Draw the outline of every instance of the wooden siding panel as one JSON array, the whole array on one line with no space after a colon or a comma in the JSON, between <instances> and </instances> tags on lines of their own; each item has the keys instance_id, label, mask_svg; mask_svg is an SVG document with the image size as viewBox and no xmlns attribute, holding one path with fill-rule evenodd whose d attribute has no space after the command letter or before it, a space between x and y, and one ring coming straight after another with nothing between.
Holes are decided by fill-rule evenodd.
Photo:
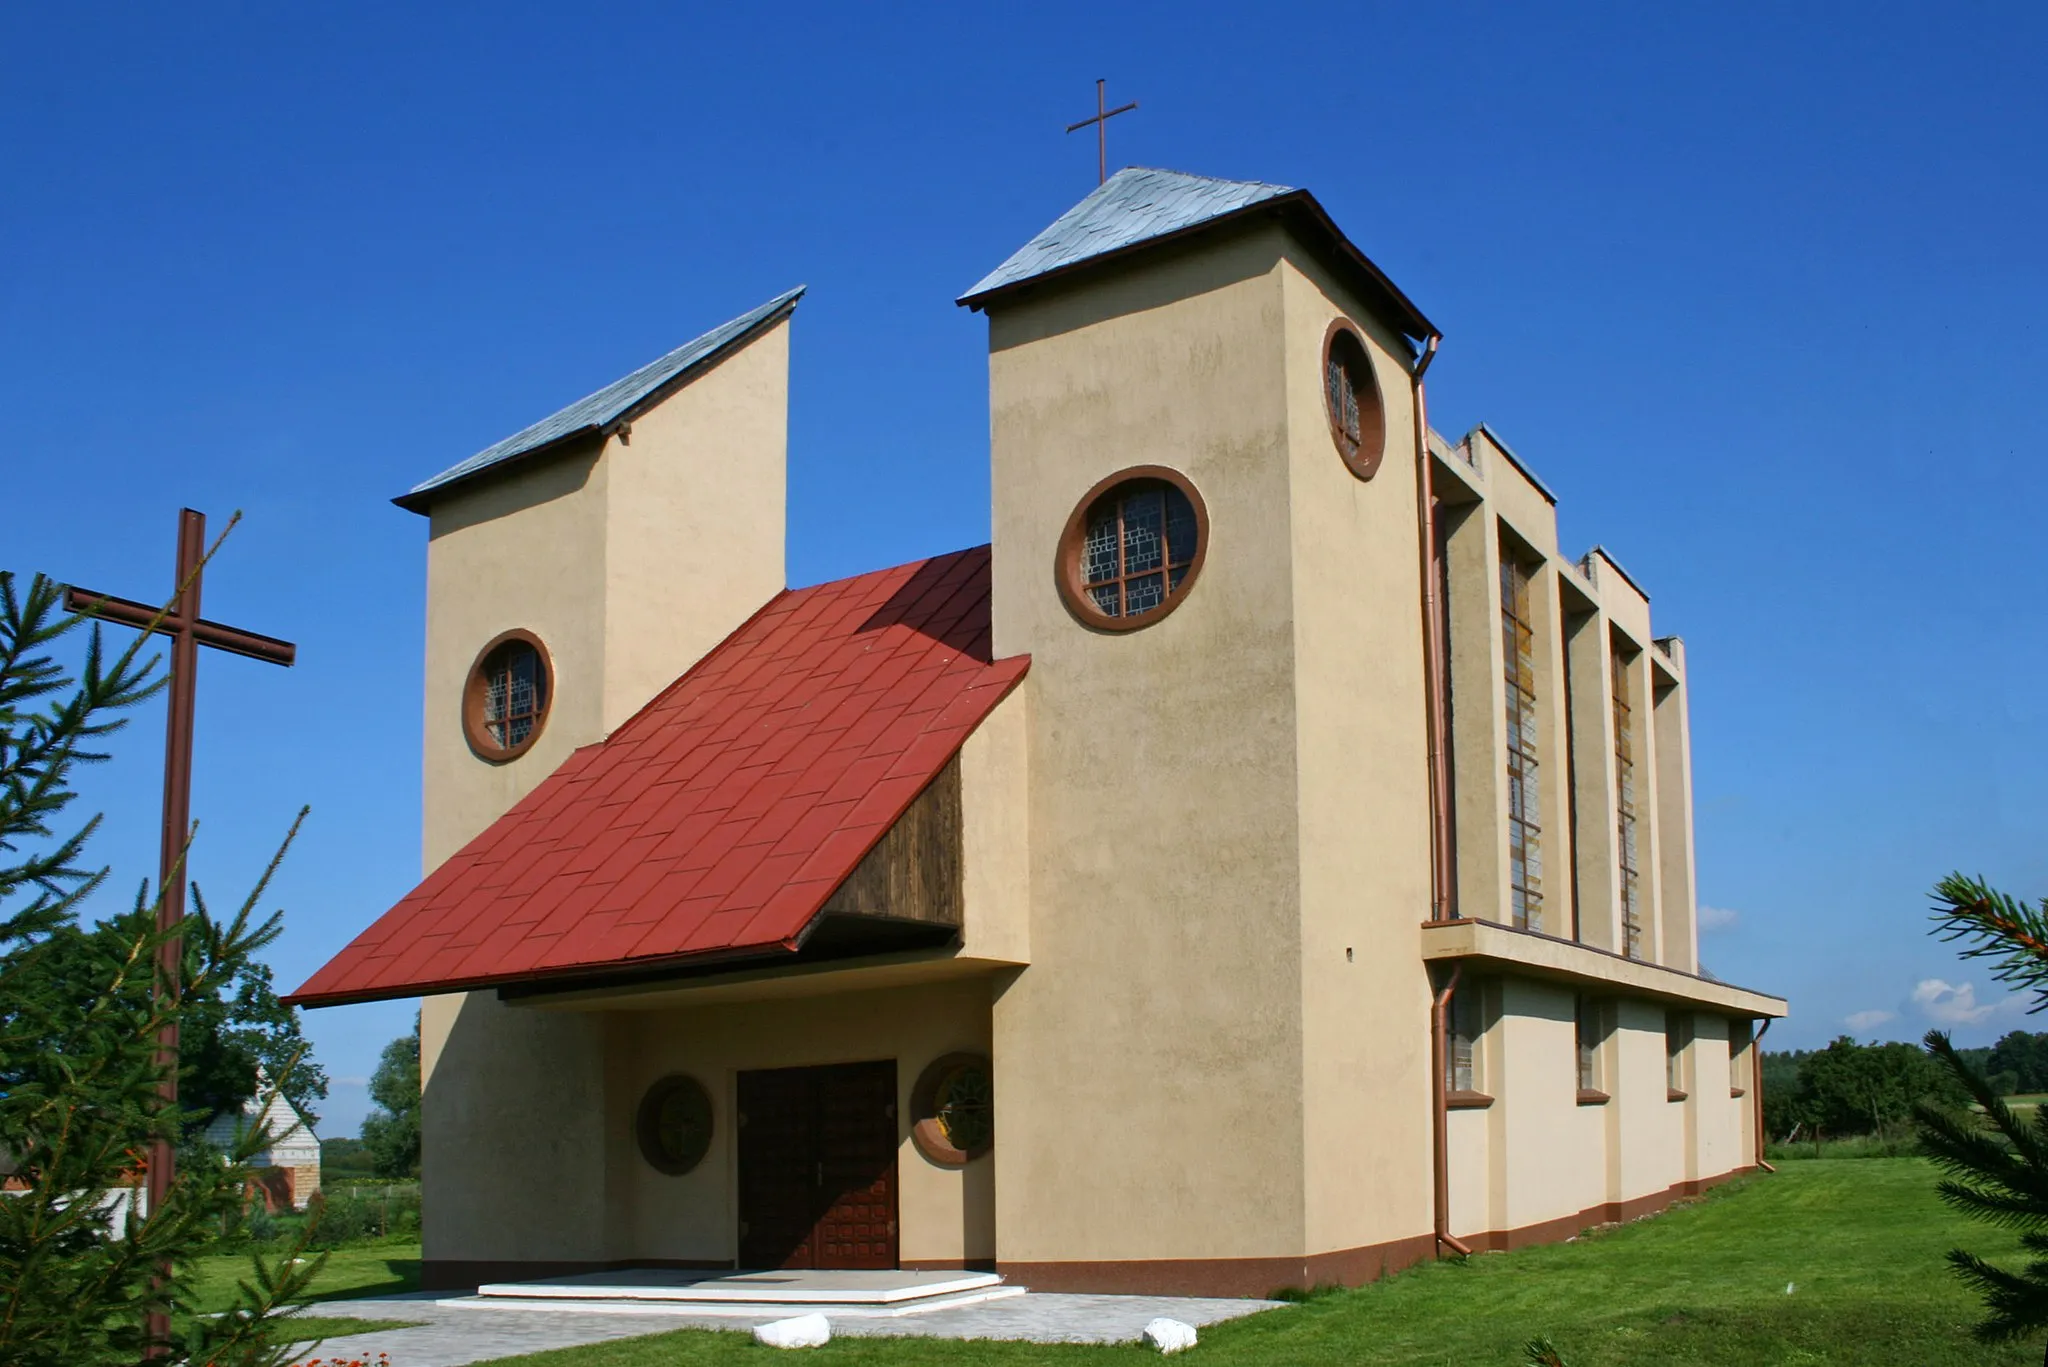
<instances>
[{"instance_id":1,"label":"wooden siding panel","mask_svg":"<svg viewBox=\"0 0 2048 1367\"><path fill-rule=\"evenodd\" d=\"M959 926L963 920L963 873L960 760L955 755L825 903L822 914Z\"/></svg>"}]
</instances>

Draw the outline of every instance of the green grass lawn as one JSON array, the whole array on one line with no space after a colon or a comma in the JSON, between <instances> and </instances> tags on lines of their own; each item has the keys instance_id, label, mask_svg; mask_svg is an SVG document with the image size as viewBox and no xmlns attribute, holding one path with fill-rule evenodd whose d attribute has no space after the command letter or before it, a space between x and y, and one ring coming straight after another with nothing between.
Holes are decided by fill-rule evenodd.
<instances>
[{"instance_id":1,"label":"green grass lawn","mask_svg":"<svg viewBox=\"0 0 2048 1367\"><path fill-rule=\"evenodd\" d=\"M420 1250L416 1243L381 1243L333 1250L315 1278L311 1298L314 1302L391 1294L418 1289ZM237 1281L250 1277L252 1260L245 1254L203 1259L199 1274L199 1308L202 1312L222 1310L231 1302ZM322 1316L311 1310L294 1316L292 1339L298 1342L334 1339L347 1335L409 1326L420 1321L367 1320L340 1316Z\"/></svg>"},{"instance_id":2,"label":"green grass lawn","mask_svg":"<svg viewBox=\"0 0 2048 1367\"><path fill-rule=\"evenodd\" d=\"M392 1242L359 1245L332 1251L314 1280L311 1299L316 1301L387 1295L419 1289L420 1248L418 1244ZM202 1260L198 1273L198 1311L209 1312L225 1309L231 1302L237 1282L251 1276L251 1260L248 1254L216 1256Z\"/></svg>"},{"instance_id":3,"label":"green grass lawn","mask_svg":"<svg viewBox=\"0 0 2048 1367\"><path fill-rule=\"evenodd\" d=\"M1934 1170L1918 1159L1872 1159L1859 1162L1789 1162L1778 1173L1731 1184L1698 1203L1571 1243L1422 1267L1381 1283L1205 1330L1193 1361L1266 1367L1522 1364L1525 1340L1548 1335L1573 1367L1654 1367L1659 1364L1726 1364L1737 1367L1897 1364L1901 1367L2031 1367L2042 1360L2041 1344L1987 1347L1968 1338L1978 1310L1941 1261L1956 1244L2008 1262L2018 1249L2014 1237L1954 1217L1933 1196ZM813 1354L851 1364L1070 1364L1075 1367L1158 1360L1143 1349L846 1337ZM525 1367L647 1367L761 1361L745 1334L687 1330L507 1360Z\"/></svg>"}]
</instances>

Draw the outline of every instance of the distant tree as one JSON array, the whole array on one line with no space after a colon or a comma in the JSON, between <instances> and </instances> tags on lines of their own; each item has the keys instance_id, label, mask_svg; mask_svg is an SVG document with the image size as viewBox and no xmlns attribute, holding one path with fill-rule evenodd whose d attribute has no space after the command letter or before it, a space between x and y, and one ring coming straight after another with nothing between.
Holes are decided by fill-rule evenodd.
<instances>
[{"instance_id":1,"label":"distant tree","mask_svg":"<svg viewBox=\"0 0 2048 1367\"><path fill-rule=\"evenodd\" d=\"M182 1166L165 1201L143 1214L115 1198L135 1183L139 1159L153 1139L175 1141L192 1117L159 1099L158 1031L185 1022L189 1006L211 995L230 997L279 930L278 916L254 917L263 882L233 917L219 922L200 905L174 938L183 944L186 973L181 982L155 982L156 952L173 938L154 926L154 906L140 897L116 935L77 935L78 908L107 878L80 863L98 818L65 827L77 767L105 757L98 747L159 684L133 645L109 666L93 628L76 678L47 651L82 621L59 612L60 587L39 575L19 594L12 575L0 573L0 1157L23 1188L0 1200L0 1361L12 1367L129 1367L154 1348L158 1364L265 1367L287 1360L273 1313L303 1292L318 1263L291 1261L304 1242L275 1259L256 1258L225 1314L192 1314L194 1267L242 1208L249 1159L266 1139L259 1129L229 1154ZM148 1345L141 1316L151 1306L171 1312L171 1339Z\"/></svg>"},{"instance_id":2,"label":"distant tree","mask_svg":"<svg viewBox=\"0 0 2048 1367\"><path fill-rule=\"evenodd\" d=\"M362 1140L358 1138L332 1137L320 1139L322 1182L344 1177L366 1177L374 1175L371 1158Z\"/></svg>"},{"instance_id":3,"label":"distant tree","mask_svg":"<svg viewBox=\"0 0 2048 1367\"><path fill-rule=\"evenodd\" d=\"M2048 1033L2012 1031L2000 1038L1988 1051L1988 1058L1976 1065L1987 1074L2010 1073L2016 1078L2012 1091L2030 1093L2048 1091ZM1959 1055L1970 1061L1973 1051L1959 1050Z\"/></svg>"},{"instance_id":4,"label":"distant tree","mask_svg":"<svg viewBox=\"0 0 2048 1367\"><path fill-rule=\"evenodd\" d=\"M1799 1064L1795 1112L1801 1122L1837 1135L1872 1133L1880 1135L1913 1119L1915 1103L1930 1099L1955 1104L1966 1098L1947 1072L1919 1048L1903 1043L1861 1044L1844 1035L1824 1049L1805 1054Z\"/></svg>"},{"instance_id":5,"label":"distant tree","mask_svg":"<svg viewBox=\"0 0 2048 1367\"><path fill-rule=\"evenodd\" d=\"M312 1059L295 1010L278 1002L269 965L251 960L229 983L202 974L203 946L191 939L184 944L184 978L195 985L183 1004L180 1021L180 1103L188 1112L187 1129L194 1132L220 1113L235 1113L258 1092L258 1075L283 1080L282 1091L312 1125L318 1122L316 1103L325 1098L329 1084L324 1069ZM34 979L56 994L69 995L71 982L89 979L92 966L154 930L154 907L139 903L136 907L91 927L71 923L54 929L38 951L42 967ZM144 1010L155 985L145 974L125 981L129 1009ZM62 1011L45 1016L58 1030L67 1016ZM198 916L205 917L204 897L194 897ZM54 1037L44 1047L59 1047Z\"/></svg>"},{"instance_id":6,"label":"distant tree","mask_svg":"<svg viewBox=\"0 0 2048 1367\"><path fill-rule=\"evenodd\" d=\"M417 1014L412 1033L388 1043L368 1086L375 1108L362 1124L362 1142L370 1156L372 1169L376 1176L397 1179L418 1177L421 1151L420 1106L421 1090L419 1018Z\"/></svg>"},{"instance_id":7,"label":"distant tree","mask_svg":"<svg viewBox=\"0 0 2048 1367\"><path fill-rule=\"evenodd\" d=\"M1766 1051L1762 1056L1761 1063L1765 1125L1768 1134L1782 1138L1790 1134L1796 1126L1808 1123L1799 1095L1799 1067L1810 1051Z\"/></svg>"},{"instance_id":8,"label":"distant tree","mask_svg":"<svg viewBox=\"0 0 2048 1367\"><path fill-rule=\"evenodd\" d=\"M2022 1122L1979 1070L1960 1055L1943 1031L1930 1031L1924 1042L1974 1102L1974 1111L1925 1103L1916 1108L1923 1147L1947 1175L1937 1188L1944 1202L1969 1215L2016 1231L2031 1260L2015 1273L1961 1249L1950 1250L1947 1261L1984 1301L1988 1316L1974 1330L1982 1341L2009 1340L2048 1328L2048 1108ZM2048 1007L2048 902L2031 905L1958 873L1940 882L1934 892L1936 933L1950 942L1962 942L1962 958L1989 960L1993 978L2034 994L2034 1011Z\"/></svg>"}]
</instances>

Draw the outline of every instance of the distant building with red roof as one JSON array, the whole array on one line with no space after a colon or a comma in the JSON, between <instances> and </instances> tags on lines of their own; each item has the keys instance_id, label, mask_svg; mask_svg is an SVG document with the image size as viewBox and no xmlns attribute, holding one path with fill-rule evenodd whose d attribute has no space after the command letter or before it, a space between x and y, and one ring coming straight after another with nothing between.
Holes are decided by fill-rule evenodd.
<instances>
[{"instance_id":1,"label":"distant building with red roof","mask_svg":"<svg viewBox=\"0 0 2048 1367\"><path fill-rule=\"evenodd\" d=\"M995 1268L1038 1289L1247 1293L1371 1277L1445 1249L1507 1246L1652 1208L1757 1162L1756 1030L1784 1001L1713 980L1698 962L1684 647L1650 632L1648 598L1605 552L1560 556L1552 495L1488 427L1450 443L1427 427L1422 382L1437 330L1303 190L1133 168L1111 178L961 298L989 318L993 543L799 590L784 586L788 336L803 290L784 293L410 490L396 502L428 519L422 881L292 994L304 1007L421 996L426 1282L438 1286L626 1267Z\"/></svg>"}]
</instances>

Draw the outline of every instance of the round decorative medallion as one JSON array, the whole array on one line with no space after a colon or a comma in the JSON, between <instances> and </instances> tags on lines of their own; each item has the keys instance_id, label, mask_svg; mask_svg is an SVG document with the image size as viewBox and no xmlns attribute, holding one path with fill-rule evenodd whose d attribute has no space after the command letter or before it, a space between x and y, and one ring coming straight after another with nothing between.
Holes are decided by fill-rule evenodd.
<instances>
[{"instance_id":1,"label":"round decorative medallion","mask_svg":"<svg viewBox=\"0 0 2048 1367\"><path fill-rule=\"evenodd\" d=\"M962 1165L988 1152L993 1144L993 1099L992 1068L986 1055L956 1052L934 1061L920 1075L912 1095L914 1143L929 1160L946 1165Z\"/></svg>"},{"instance_id":2,"label":"round decorative medallion","mask_svg":"<svg viewBox=\"0 0 2048 1367\"><path fill-rule=\"evenodd\" d=\"M636 1119L636 1132L641 1152L651 1166L668 1175L682 1175L694 1169L707 1153L713 1133L712 1101L703 1086L688 1075L672 1075L652 1085L640 1104Z\"/></svg>"}]
</instances>

